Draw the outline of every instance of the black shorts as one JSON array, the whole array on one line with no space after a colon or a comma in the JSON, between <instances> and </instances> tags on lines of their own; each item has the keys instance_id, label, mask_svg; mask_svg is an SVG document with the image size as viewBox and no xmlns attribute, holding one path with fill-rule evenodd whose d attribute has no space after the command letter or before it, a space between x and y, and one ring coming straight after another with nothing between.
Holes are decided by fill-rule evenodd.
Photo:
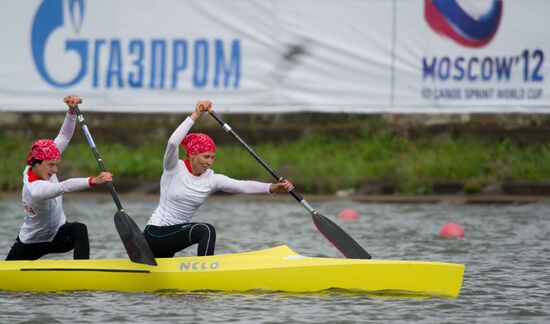
<instances>
[{"instance_id":1,"label":"black shorts","mask_svg":"<svg viewBox=\"0 0 550 324\"><path fill-rule=\"evenodd\" d=\"M64 253L74 249L74 259L89 259L89 244L87 228L85 224L74 222L71 223L67 222L59 228L52 242L24 243L17 237L16 241L11 248L6 260L36 260L47 254L54 253Z\"/></svg>"},{"instance_id":2,"label":"black shorts","mask_svg":"<svg viewBox=\"0 0 550 324\"><path fill-rule=\"evenodd\" d=\"M186 223L182 224L167 226L161 226L147 225L144 230L144 235L155 257L173 257L175 253L180 251L194 244L198 243L197 252L197 256L213 255L214 253L216 238L215 228L210 224L206 223Z\"/></svg>"}]
</instances>

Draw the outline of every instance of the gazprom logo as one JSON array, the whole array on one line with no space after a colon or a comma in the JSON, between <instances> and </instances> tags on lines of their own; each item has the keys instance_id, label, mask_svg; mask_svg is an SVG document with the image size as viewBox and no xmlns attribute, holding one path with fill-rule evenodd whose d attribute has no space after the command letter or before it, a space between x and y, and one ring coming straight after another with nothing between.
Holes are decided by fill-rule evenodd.
<instances>
[{"instance_id":1,"label":"gazprom logo","mask_svg":"<svg viewBox=\"0 0 550 324\"><path fill-rule=\"evenodd\" d=\"M489 43L495 35L498 29L501 20L503 8L502 0L425 0L425 20L433 30L453 40L458 43L468 47L481 47Z\"/></svg>"},{"instance_id":2,"label":"gazprom logo","mask_svg":"<svg viewBox=\"0 0 550 324\"><path fill-rule=\"evenodd\" d=\"M53 87L66 88L87 82L92 89L122 89L126 88L173 89L185 87L197 89L206 88L239 88L241 73L241 39L204 38L188 39L183 37L165 38L160 37L127 39L118 35L102 35L93 38L80 36L86 19L88 29L86 35L93 34L94 24L103 24L101 20L94 17L85 17L86 0L43 0L36 12L31 28L31 45L32 55L36 68L42 79Z\"/></svg>"}]
</instances>

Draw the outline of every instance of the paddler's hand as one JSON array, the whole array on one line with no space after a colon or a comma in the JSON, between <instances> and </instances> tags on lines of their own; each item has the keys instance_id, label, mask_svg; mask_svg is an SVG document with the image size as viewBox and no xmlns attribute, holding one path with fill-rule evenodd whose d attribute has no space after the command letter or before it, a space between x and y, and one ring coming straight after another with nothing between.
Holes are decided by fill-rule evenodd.
<instances>
[{"instance_id":1,"label":"paddler's hand","mask_svg":"<svg viewBox=\"0 0 550 324\"><path fill-rule=\"evenodd\" d=\"M269 188L270 193L274 193L287 192L293 189L294 187L291 182L287 180L283 180L282 182L276 183L272 183L270 186L270 190Z\"/></svg>"},{"instance_id":2,"label":"paddler's hand","mask_svg":"<svg viewBox=\"0 0 550 324\"><path fill-rule=\"evenodd\" d=\"M191 114L191 118L195 121L199 119L201 115L212 110L212 102L209 100L198 100L196 104L194 112Z\"/></svg>"},{"instance_id":3,"label":"paddler's hand","mask_svg":"<svg viewBox=\"0 0 550 324\"><path fill-rule=\"evenodd\" d=\"M69 109L69 114L74 115L76 115L76 110L73 108L76 106L81 103L82 103L82 99L79 96L75 95L68 95L70 96L65 96L63 101L68 105Z\"/></svg>"},{"instance_id":4,"label":"paddler's hand","mask_svg":"<svg viewBox=\"0 0 550 324\"><path fill-rule=\"evenodd\" d=\"M92 186L105 183L108 182L112 182L112 178L113 180L112 173L104 171L106 172L102 172L97 176L92 178L90 183Z\"/></svg>"}]
</instances>

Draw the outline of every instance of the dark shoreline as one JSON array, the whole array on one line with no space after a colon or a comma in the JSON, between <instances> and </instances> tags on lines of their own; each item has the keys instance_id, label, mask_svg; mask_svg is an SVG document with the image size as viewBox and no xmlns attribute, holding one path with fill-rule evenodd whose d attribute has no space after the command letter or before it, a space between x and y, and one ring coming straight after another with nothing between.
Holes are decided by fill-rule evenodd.
<instances>
[{"instance_id":1,"label":"dark shoreline","mask_svg":"<svg viewBox=\"0 0 550 324\"><path fill-rule=\"evenodd\" d=\"M302 194L307 201L350 201L366 203L405 203L409 204L422 203L468 204L518 204L541 203L550 203L550 196L546 195L513 195L491 194L442 194L420 195L358 195L354 194L348 195L326 194ZM226 200L264 201L297 203L290 195L281 194L273 195L253 195L231 194L215 194L208 199ZM113 199L108 192L79 192L77 193L69 193L64 195L64 200L86 200L109 201ZM158 200L159 196L158 194L135 192L118 193L122 201L139 201ZM0 192L0 200L15 199L20 199L20 192Z\"/></svg>"}]
</instances>

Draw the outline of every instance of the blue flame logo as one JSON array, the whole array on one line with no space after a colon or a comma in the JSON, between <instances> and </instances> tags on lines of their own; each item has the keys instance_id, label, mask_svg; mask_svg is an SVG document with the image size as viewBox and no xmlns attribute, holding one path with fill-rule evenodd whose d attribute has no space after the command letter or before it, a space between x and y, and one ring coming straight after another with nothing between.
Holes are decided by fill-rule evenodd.
<instances>
[{"instance_id":1,"label":"blue flame logo","mask_svg":"<svg viewBox=\"0 0 550 324\"><path fill-rule=\"evenodd\" d=\"M80 57L80 67L76 76L69 81L63 82L56 80L48 71L45 59L45 54L48 41L53 32L60 28L64 28L64 4L68 4L62 0L44 0L41 4L37 11L32 24L31 39L32 56L37 69L44 80L54 86L62 88L69 87L79 82L87 74L88 48L88 42L83 40L65 40L65 52L74 52ZM72 28L77 35L80 31L84 15L84 0L69 0L68 5Z\"/></svg>"},{"instance_id":2,"label":"blue flame logo","mask_svg":"<svg viewBox=\"0 0 550 324\"><path fill-rule=\"evenodd\" d=\"M82 25L84 14L84 1L82 0L70 0L69 6L70 12L71 22L76 34L80 32Z\"/></svg>"}]
</instances>

